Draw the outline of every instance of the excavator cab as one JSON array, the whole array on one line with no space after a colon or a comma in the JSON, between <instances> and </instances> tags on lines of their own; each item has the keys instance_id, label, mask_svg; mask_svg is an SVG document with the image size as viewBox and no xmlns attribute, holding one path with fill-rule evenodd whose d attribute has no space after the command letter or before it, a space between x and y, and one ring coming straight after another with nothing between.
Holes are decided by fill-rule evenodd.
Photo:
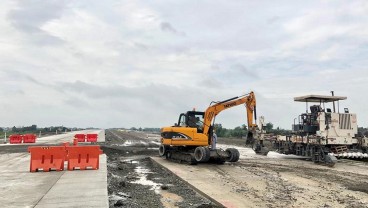
<instances>
[{"instance_id":1,"label":"excavator cab","mask_svg":"<svg viewBox=\"0 0 368 208\"><path fill-rule=\"evenodd\" d=\"M188 113L184 113L180 114L179 118L178 123L175 124L175 126L184 127L188 127L197 128L197 133L203 133L204 122L204 118L205 112L191 111L186 112Z\"/></svg>"}]
</instances>

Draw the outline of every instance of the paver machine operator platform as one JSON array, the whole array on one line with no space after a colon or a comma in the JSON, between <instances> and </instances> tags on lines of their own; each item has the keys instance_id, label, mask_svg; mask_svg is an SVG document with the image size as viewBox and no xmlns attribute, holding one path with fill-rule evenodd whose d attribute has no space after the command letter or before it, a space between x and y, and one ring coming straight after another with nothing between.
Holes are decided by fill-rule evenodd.
<instances>
[{"instance_id":1,"label":"paver machine operator platform","mask_svg":"<svg viewBox=\"0 0 368 208\"><path fill-rule=\"evenodd\" d=\"M260 129L256 123L256 100L254 92L249 93L241 96L234 97L220 102L211 102L210 106L203 112L199 111L188 111L185 113L180 114L178 122L174 126L164 127L161 130L161 144L159 148L159 155L165 157L170 160L177 160L181 162L187 162L191 164L195 164L198 162L204 162L213 161L221 163L226 161L230 162L234 162L238 161L240 155L238 150L234 148L229 148L224 150L211 147L213 134L213 129L216 116L221 112L227 109L243 104L245 105L247 114L247 124L248 129L247 142L252 144L256 153L267 154L268 152L267 148L263 146L263 142L260 135Z\"/></svg>"}]
</instances>

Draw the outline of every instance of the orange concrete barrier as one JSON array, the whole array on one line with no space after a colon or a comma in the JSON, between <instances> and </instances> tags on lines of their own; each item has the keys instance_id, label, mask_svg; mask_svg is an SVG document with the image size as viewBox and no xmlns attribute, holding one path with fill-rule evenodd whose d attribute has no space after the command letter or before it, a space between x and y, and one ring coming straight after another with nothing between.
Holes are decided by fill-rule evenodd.
<instances>
[{"instance_id":1,"label":"orange concrete barrier","mask_svg":"<svg viewBox=\"0 0 368 208\"><path fill-rule=\"evenodd\" d=\"M73 139L73 146L77 146L78 144L78 139Z\"/></svg>"},{"instance_id":2,"label":"orange concrete barrier","mask_svg":"<svg viewBox=\"0 0 368 208\"><path fill-rule=\"evenodd\" d=\"M86 137L87 142L97 142L98 135L96 134L87 134Z\"/></svg>"},{"instance_id":3,"label":"orange concrete barrier","mask_svg":"<svg viewBox=\"0 0 368 208\"><path fill-rule=\"evenodd\" d=\"M81 170L92 169L96 170L99 169L99 155L103 153L99 146L66 146L67 154L68 170L72 170L79 169Z\"/></svg>"},{"instance_id":4,"label":"orange concrete barrier","mask_svg":"<svg viewBox=\"0 0 368 208\"><path fill-rule=\"evenodd\" d=\"M34 172L38 171L43 170L43 172L49 172L50 170L54 170L59 171L64 170L64 163L66 155L66 153L65 146L53 146L51 147L29 147L28 150L31 154L30 168L30 172Z\"/></svg>"},{"instance_id":5,"label":"orange concrete barrier","mask_svg":"<svg viewBox=\"0 0 368 208\"><path fill-rule=\"evenodd\" d=\"M9 139L10 144L18 144L22 143L22 136L18 134L13 134L15 135L11 135L10 134Z\"/></svg>"},{"instance_id":6,"label":"orange concrete barrier","mask_svg":"<svg viewBox=\"0 0 368 208\"><path fill-rule=\"evenodd\" d=\"M85 142L85 134L75 134L74 138L78 139L78 142Z\"/></svg>"},{"instance_id":7,"label":"orange concrete barrier","mask_svg":"<svg viewBox=\"0 0 368 208\"><path fill-rule=\"evenodd\" d=\"M26 134L22 136L23 138L23 143L35 143L36 141L36 135L34 134Z\"/></svg>"}]
</instances>

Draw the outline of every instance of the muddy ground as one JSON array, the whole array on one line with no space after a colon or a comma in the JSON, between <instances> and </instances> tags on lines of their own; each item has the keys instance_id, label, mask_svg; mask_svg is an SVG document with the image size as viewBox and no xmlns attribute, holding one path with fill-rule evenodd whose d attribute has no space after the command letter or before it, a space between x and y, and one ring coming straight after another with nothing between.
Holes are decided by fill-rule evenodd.
<instances>
[{"instance_id":1,"label":"muddy ground","mask_svg":"<svg viewBox=\"0 0 368 208\"><path fill-rule=\"evenodd\" d=\"M157 136L149 137L145 134L137 132L128 132L113 130L106 130L105 142L102 146L103 151L107 155L108 171L108 185L109 203L110 207L169 207L184 207L182 208L192 207L205 208L218 207L209 200L195 191L182 180L151 160L148 156L158 156L158 151L159 141Z\"/></svg>"}]
</instances>

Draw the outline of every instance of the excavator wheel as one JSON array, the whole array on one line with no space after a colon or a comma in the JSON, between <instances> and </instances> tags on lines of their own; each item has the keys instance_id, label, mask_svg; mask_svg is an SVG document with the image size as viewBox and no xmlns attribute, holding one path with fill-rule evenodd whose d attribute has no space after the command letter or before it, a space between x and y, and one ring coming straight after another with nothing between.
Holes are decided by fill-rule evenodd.
<instances>
[{"instance_id":1,"label":"excavator wheel","mask_svg":"<svg viewBox=\"0 0 368 208\"><path fill-rule=\"evenodd\" d=\"M200 146L201 147L197 147L194 152L194 157L197 162L205 162L209 161L210 157L210 151L208 147L204 147Z\"/></svg>"},{"instance_id":2,"label":"excavator wheel","mask_svg":"<svg viewBox=\"0 0 368 208\"><path fill-rule=\"evenodd\" d=\"M161 156L161 157L166 155L168 147L166 145L162 145L162 143L159 147L159 156Z\"/></svg>"},{"instance_id":3,"label":"excavator wheel","mask_svg":"<svg viewBox=\"0 0 368 208\"><path fill-rule=\"evenodd\" d=\"M228 162L237 162L239 160L240 154L238 150L234 148L229 148L225 150L229 155L229 157L227 159Z\"/></svg>"}]
</instances>

